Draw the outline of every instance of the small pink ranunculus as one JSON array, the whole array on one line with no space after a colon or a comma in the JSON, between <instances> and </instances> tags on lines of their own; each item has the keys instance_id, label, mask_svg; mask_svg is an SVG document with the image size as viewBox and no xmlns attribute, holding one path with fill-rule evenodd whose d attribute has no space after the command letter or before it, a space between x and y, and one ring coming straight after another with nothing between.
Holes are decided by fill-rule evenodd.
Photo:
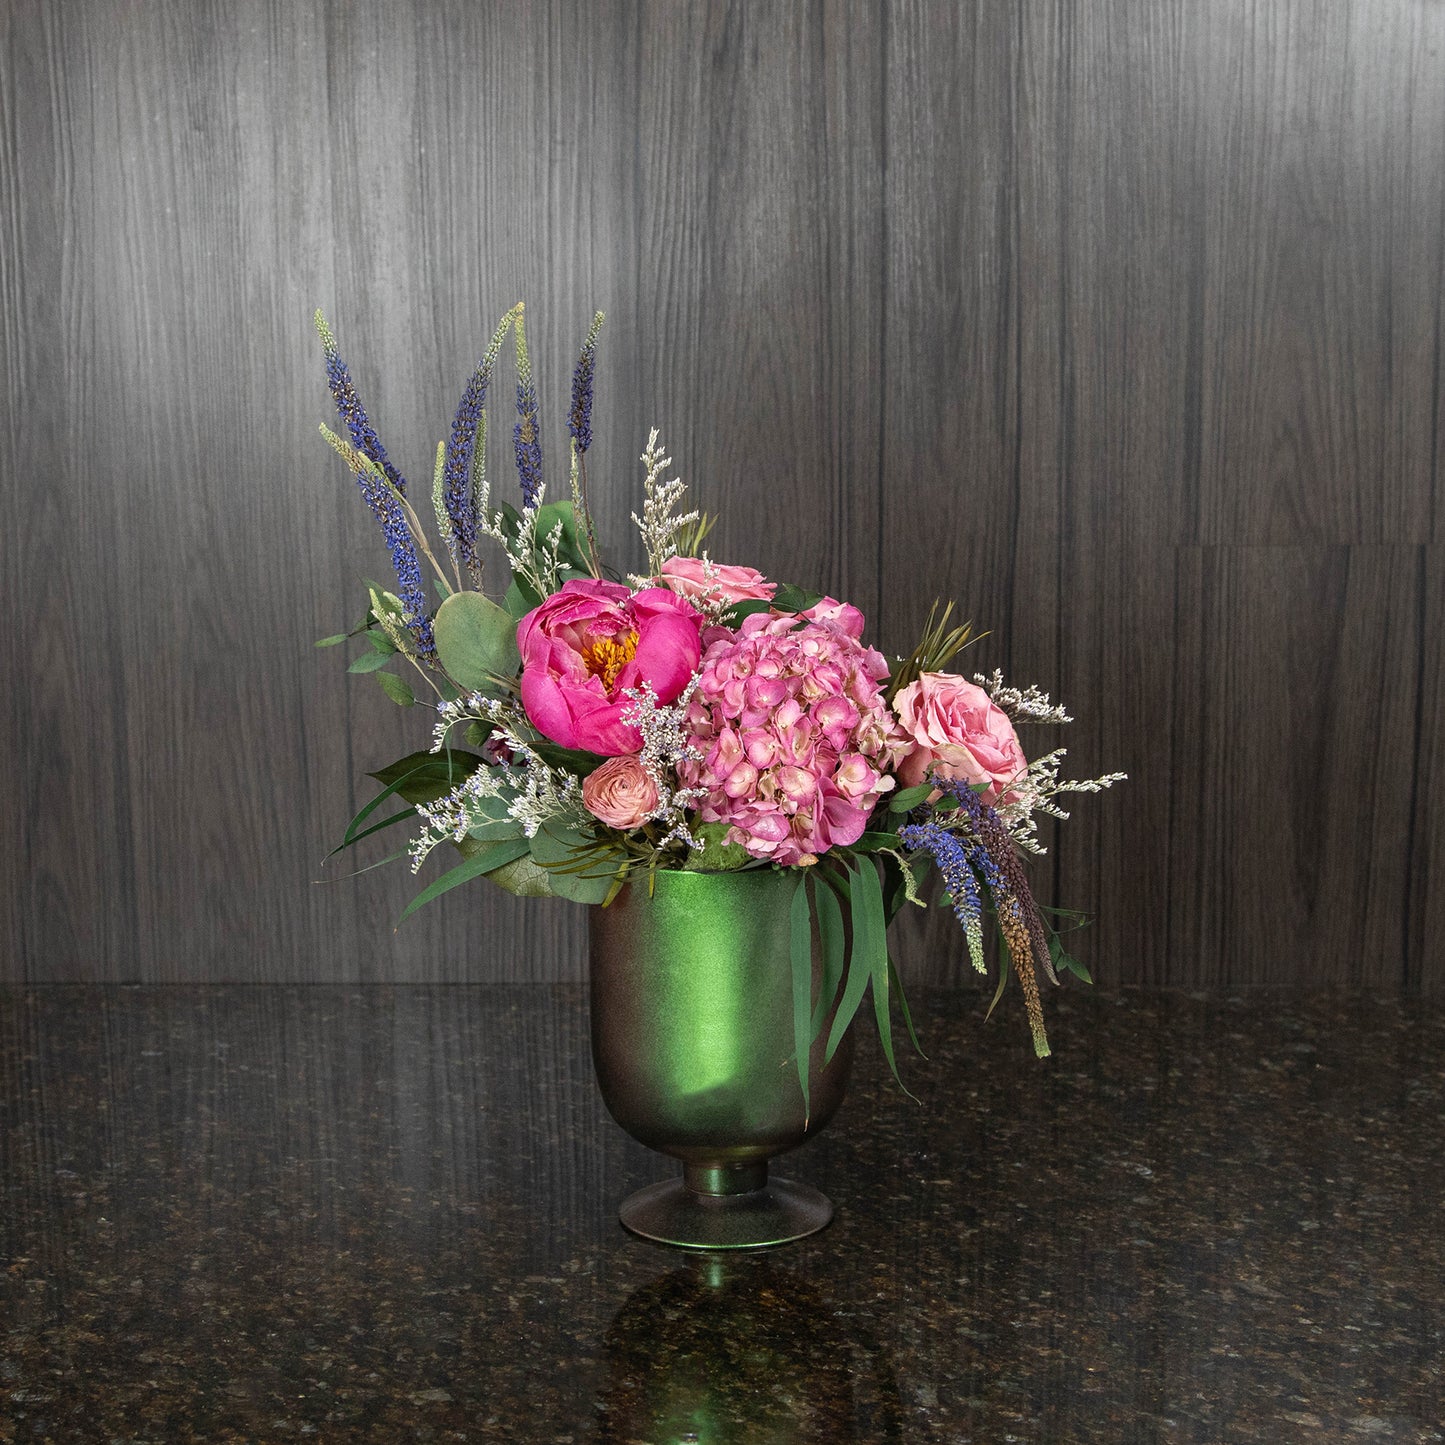
<instances>
[{"instance_id":1,"label":"small pink ranunculus","mask_svg":"<svg viewBox=\"0 0 1445 1445\"><path fill-rule=\"evenodd\" d=\"M973 784L988 783L982 799L990 805L1009 798L1008 786L1024 774L1028 764L1010 720L981 687L949 673L925 673L897 693L893 706L900 728L914 744L898 764L898 776L903 787L922 783L931 768L941 776Z\"/></svg>"},{"instance_id":2,"label":"small pink ranunculus","mask_svg":"<svg viewBox=\"0 0 1445 1445\"><path fill-rule=\"evenodd\" d=\"M583 802L590 813L608 826L625 831L639 827L658 806L659 796L657 786L636 755L628 754L610 758L586 777L582 785Z\"/></svg>"},{"instance_id":3,"label":"small pink ranunculus","mask_svg":"<svg viewBox=\"0 0 1445 1445\"><path fill-rule=\"evenodd\" d=\"M528 719L545 737L563 746L611 756L638 752L642 742L637 729L620 718L629 701L625 692L648 682L662 705L676 701L699 663L701 614L685 599L665 588L646 588L634 594L624 585L589 578L570 580L518 623L517 639L522 661L521 699Z\"/></svg>"},{"instance_id":4,"label":"small pink ranunculus","mask_svg":"<svg viewBox=\"0 0 1445 1445\"><path fill-rule=\"evenodd\" d=\"M659 582L691 600L718 599L727 604L748 600L771 600L777 589L777 585L767 581L761 573L750 567L718 564L698 558L675 557L667 560L663 565Z\"/></svg>"}]
</instances>

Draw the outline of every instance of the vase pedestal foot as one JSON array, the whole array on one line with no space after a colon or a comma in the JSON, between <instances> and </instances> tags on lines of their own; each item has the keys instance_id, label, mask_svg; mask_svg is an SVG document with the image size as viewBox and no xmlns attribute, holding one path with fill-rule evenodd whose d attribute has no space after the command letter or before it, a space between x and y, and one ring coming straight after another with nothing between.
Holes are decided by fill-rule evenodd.
<instances>
[{"instance_id":1,"label":"vase pedestal foot","mask_svg":"<svg viewBox=\"0 0 1445 1445\"><path fill-rule=\"evenodd\" d=\"M827 1197L807 1186L768 1176L766 1164L727 1168L687 1165L683 1177L649 1186L628 1197L618 1209L622 1226L644 1238L677 1248L703 1250L757 1250L784 1244L820 1231L832 1220L833 1208Z\"/></svg>"}]
</instances>

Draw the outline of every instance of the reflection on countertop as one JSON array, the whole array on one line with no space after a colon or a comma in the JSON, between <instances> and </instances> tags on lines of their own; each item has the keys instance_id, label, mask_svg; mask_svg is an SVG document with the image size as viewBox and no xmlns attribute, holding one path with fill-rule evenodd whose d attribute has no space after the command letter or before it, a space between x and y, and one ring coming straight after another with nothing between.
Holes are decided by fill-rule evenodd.
<instances>
[{"instance_id":1,"label":"reflection on countertop","mask_svg":"<svg viewBox=\"0 0 1445 1445\"><path fill-rule=\"evenodd\" d=\"M1063 990L1050 1017L1056 1057L1039 1064L1010 1016L984 1024L981 993L924 992L912 1001L928 1058L906 1060L907 1099L865 1037L849 1098L828 1131L774 1168L827 1191L839 1213L824 1234L772 1254L694 1258L644 1244L619 1229L614 1208L628 1192L673 1171L611 1124L590 1074L585 989L570 986L0 989L0 1441L121 1442L327 1440L581 1442L1109 1441L1445 1441L1445 1224L1445 1004Z\"/></svg>"}]
</instances>

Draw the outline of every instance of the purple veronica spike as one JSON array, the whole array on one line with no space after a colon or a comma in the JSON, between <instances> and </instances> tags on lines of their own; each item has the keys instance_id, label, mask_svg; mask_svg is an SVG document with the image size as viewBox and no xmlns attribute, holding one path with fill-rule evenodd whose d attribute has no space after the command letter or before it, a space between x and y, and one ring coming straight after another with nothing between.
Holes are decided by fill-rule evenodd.
<instances>
[{"instance_id":1,"label":"purple veronica spike","mask_svg":"<svg viewBox=\"0 0 1445 1445\"><path fill-rule=\"evenodd\" d=\"M479 419L485 406L491 371L491 361L489 356L477 367L465 391L455 417L445 455L444 504L451 528L454 556L475 578L480 566L476 545L477 527L476 509L471 484L473 462Z\"/></svg>"},{"instance_id":2,"label":"purple veronica spike","mask_svg":"<svg viewBox=\"0 0 1445 1445\"><path fill-rule=\"evenodd\" d=\"M353 444L361 453L380 467L390 482L403 496L406 492L406 481L390 461L383 445L371 425L348 369L338 354L334 338L319 310L315 319L325 352L328 383L340 417Z\"/></svg>"},{"instance_id":3,"label":"purple veronica spike","mask_svg":"<svg viewBox=\"0 0 1445 1445\"><path fill-rule=\"evenodd\" d=\"M966 930L977 926L982 905L980 892L970 859L971 849L958 837L936 822L904 825L899 831L899 839L909 851L926 850L932 855L939 868L955 914Z\"/></svg>"},{"instance_id":4,"label":"purple veronica spike","mask_svg":"<svg viewBox=\"0 0 1445 1445\"><path fill-rule=\"evenodd\" d=\"M538 430L537 407L535 388L529 380L526 386L519 382L517 392L517 406L519 419L514 429L515 453L524 505L528 510L535 505L542 488L542 455Z\"/></svg>"},{"instance_id":5,"label":"purple veronica spike","mask_svg":"<svg viewBox=\"0 0 1445 1445\"><path fill-rule=\"evenodd\" d=\"M1058 982L1050 957L1046 930L1018 855L1003 823L996 812L964 781L933 777L934 785L958 800L972 821L976 841L970 855L993 893L996 901L1011 900L1035 961L1052 983Z\"/></svg>"},{"instance_id":6,"label":"purple veronica spike","mask_svg":"<svg viewBox=\"0 0 1445 1445\"><path fill-rule=\"evenodd\" d=\"M602 313L598 312L585 340L572 381L572 402L568 418L569 433L575 441L578 453L585 453L591 445L590 419L592 410L597 337L601 327Z\"/></svg>"},{"instance_id":7,"label":"purple veronica spike","mask_svg":"<svg viewBox=\"0 0 1445 1445\"><path fill-rule=\"evenodd\" d=\"M523 308L519 305L516 311L514 335L518 379L517 392L518 421L514 429L515 453L524 508L530 510L538 504L543 486L542 459L536 393L527 349Z\"/></svg>"},{"instance_id":8,"label":"purple veronica spike","mask_svg":"<svg viewBox=\"0 0 1445 1445\"><path fill-rule=\"evenodd\" d=\"M385 483L370 473L356 472L355 477L364 497L381 527L398 579L400 599L418 645L418 653L425 661L435 658L435 644L430 620L427 615L427 605L417 547L401 503Z\"/></svg>"}]
</instances>

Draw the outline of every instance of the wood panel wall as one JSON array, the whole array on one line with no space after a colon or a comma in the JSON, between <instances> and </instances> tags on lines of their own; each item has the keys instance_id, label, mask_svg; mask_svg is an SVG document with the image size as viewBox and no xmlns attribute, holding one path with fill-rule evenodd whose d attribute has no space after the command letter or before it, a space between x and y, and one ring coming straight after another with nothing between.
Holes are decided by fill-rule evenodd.
<instances>
[{"instance_id":1,"label":"wood panel wall","mask_svg":"<svg viewBox=\"0 0 1445 1445\"><path fill-rule=\"evenodd\" d=\"M402 868L347 879L321 862L378 766L422 743L428 728L311 642L356 620L362 578L387 566L363 505L315 433L330 414L309 314L327 310L394 458L423 481L467 375L499 314L525 297L556 478L567 374L593 308L606 310L592 474L611 560L636 566L637 453L655 421L702 505L723 515L712 552L855 600L887 650L909 646L934 597L952 597L989 633L972 660L1053 690L1079 718L1066 735L1076 773L1127 768L1127 788L1086 800L1035 875L1041 895L1098 912L1083 953L1101 979L1211 987L1263 984L1421 990L1445 987L1445 681L1439 520L1445 224L1445 7L1416 0L1211 0L447 3L394 0L14 0L0 9L0 231L6 826L0 834L0 980L555 980L582 972L582 915L477 888L392 929L414 885ZM944 910L899 928L906 972L933 982L963 977L954 925Z\"/></svg>"}]
</instances>

